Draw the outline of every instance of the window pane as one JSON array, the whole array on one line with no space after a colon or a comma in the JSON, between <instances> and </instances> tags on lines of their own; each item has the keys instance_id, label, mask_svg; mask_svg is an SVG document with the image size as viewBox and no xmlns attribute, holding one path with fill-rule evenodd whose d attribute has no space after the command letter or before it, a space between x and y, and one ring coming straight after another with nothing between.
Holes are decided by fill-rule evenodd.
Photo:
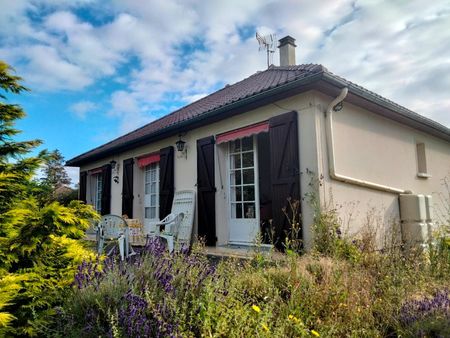
<instances>
[{"instance_id":1,"label":"window pane","mask_svg":"<svg viewBox=\"0 0 450 338\"><path fill-rule=\"evenodd\" d=\"M149 183L150 181L150 171L146 170L145 173L145 183Z\"/></svg>"},{"instance_id":2,"label":"window pane","mask_svg":"<svg viewBox=\"0 0 450 338\"><path fill-rule=\"evenodd\" d=\"M242 201L242 196L241 189L243 189L239 186L237 187L231 188L231 201Z\"/></svg>"},{"instance_id":3,"label":"window pane","mask_svg":"<svg viewBox=\"0 0 450 338\"><path fill-rule=\"evenodd\" d=\"M151 219L155 219L156 217L156 207L151 207L150 210L150 217Z\"/></svg>"},{"instance_id":4,"label":"window pane","mask_svg":"<svg viewBox=\"0 0 450 338\"><path fill-rule=\"evenodd\" d=\"M150 184L146 183L145 186L145 194L149 194L150 192Z\"/></svg>"},{"instance_id":5,"label":"window pane","mask_svg":"<svg viewBox=\"0 0 450 338\"><path fill-rule=\"evenodd\" d=\"M231 172L230 177L230 184L233 185L240 185L241 183L241 170L235 170Z\"/></svg>"},{"instance_id":6,"label":"window pane","mask_svg":"<svg viewBox=\"0 0 450 338\"><path fill-rule=\"evenodd\" d=\"M144 217L148 219L151 218L150 215L150 208L144 208L145 214L145 216Z\"/></svg>"},{"instance_id":7,"label":"window pane","mask_svg":"<svg viewBox=\"0 0 450 338\"><path fill-rule=\"evenodd\" d=\"M254 186L244 186L243 189L243 193L244 201L254 201L255 199L255 195Z\"/></svg>"},{"instance_id":8,"label":"window pane","mask_svg":"<svg viewBox=\"0 0 450 338\"><path fill-rule=\"evenodd\" d=\"M244 214L245 218L255 218L255 204L253 203L244 203Z\"/></svg>"},{"instance_id":9,"label":"window pane","mask_svg":"<svg viewBox=\"0 0 450 338\"><path fill-rule=\"evenodd\" d=\"M253 148L253 137L247 137L242 139L242 151L246 151L254 149Z\"/></svg>"},{"instance_id":10,"label":"window pane","mask_svg":"<svg viewBox=\"0 0 450 338\"><path fill-rule=\"evenodd\" d=\"M151 188L150 192L152 193L156 193L156 183L152 182L154 183L151 183Z\"/></svg>"},{"instance_id":11,"label":"window pane","mask_svg":"<svg viewBox=\"0 0 450 338\"><path fill-rule=\"evenodd\" d=\"M242 156L242 167L253 167L253 152L249 152L247 153L243 153Z\"/></svg>"},{"instance_id":12,"label":"window pane","mask_svg":"<svg viewBox=\"0 0 450 338\"><path fill-rule=\"evenodd\" d=\"M243 172L243 184L250 184L254 183L254 169L244 169Z\"/></svg>"},{"instance_id":13,"label":"window pane","mask_svg":"<svg viewBox=\"0 0 450 338\"><path fill-rule=\"evenodd\" d=\"M231 169L241 168L241 161L240 154L236 154L231 156L231 161L230 166L231 164Z\"/></svg>"},{"instance_id":14,"label":"window pane","mask_svg":"<svg viewBox=\"0 0 450 338\"><path fill-rule=\"evenodd\" d=\"M240 144L240 140L238 139L239 140L231 141L231 152L239 152L241 148Z\"/></svg>"},{"instance_id":15,"label":"window pane","mask_svg":"<svg viewBox=\"0 0 450 338\"><path fill-rule=\"evenodd\" d=\"M151 197L150 205L153 206L157 205L156 204L156 195L152 194Z\"/></svg>"},{"instance_id":16,"label":"window pane","mask_svg":"<svg viewBox=\"0 0 450 338\"><path fill-rule=\"evenodd\" d=\"M231 218L242 218L242 204L240 203L231 203Z\"/></svg>"}]
</instances>

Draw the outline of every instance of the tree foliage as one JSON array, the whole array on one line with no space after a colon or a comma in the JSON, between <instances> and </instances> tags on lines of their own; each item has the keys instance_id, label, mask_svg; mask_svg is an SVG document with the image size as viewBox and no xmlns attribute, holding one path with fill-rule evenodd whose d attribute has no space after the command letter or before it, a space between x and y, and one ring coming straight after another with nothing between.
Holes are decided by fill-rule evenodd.
<instances>
[{"instance_id":1,"label":"tree foliage","mask_svg":"<svg viewBox=\"0 0 450 338\"><path fill-rule=\"evenodd\" d=\"M7 335L11 336L36 335L36 328L46 325L46 321L53 312L53 306L60 301L64 291L70 284L73 279L75 268L82 260L94 258L93 253L85 248L78 239L82 238L91 221L99 217L91 207L79 201L71 201L66 207L56 202L49 203L36 197L42 193L43 185L35 185L32 179L39 167L46 163L55 163L55 155L44 150L36 156L29 156L30 152L42 143L41 140L17 141L13 138L21 132L14 127L17 120L25 117L25 113L20 106L6 102L9 94L19 94L27 89L21 85L21 78L12 74L13 70L5 63L0 60L0 336ZM52 175L52 184L56 185L67 181L64 175L60 176L57 169Z\"/></svg>"}]
</instances>

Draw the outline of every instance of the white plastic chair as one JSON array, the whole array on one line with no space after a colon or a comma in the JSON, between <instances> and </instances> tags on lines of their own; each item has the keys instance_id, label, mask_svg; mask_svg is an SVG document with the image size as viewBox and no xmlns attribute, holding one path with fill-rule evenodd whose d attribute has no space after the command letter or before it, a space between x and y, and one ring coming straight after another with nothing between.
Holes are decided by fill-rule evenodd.
<instances>
[{"instance_id":1,"label":"white plastic chair","mask_svg":"<svg viewBox=\"0 0 450 338\"><path fill-rule=\"evenodd\" d=\"M190 245L192 233L195 205L195 192L190 190L183 190L175 193L172 206L171 213L160 222L155 225L159 228L164 224L165 230L156 235L168 241L167 242L169 252L173 252L175 243L182 245Z\"/></svg>"},{"instance_id":2,"label":"white plastic chair","mask_svg":"<svg viewBox=\"0 0 450 338\"><path fill-rule=\"evenodd\" d=\"M107 214L109 215L103 215L98 225L97 230L97 245L98 253L102 254L105 246L108 246L108 242L117 240L118 243L120 256L122 261L123 260L130 255L135 254L130 244L129 235L129 228L127 223L125 219L117 215ZM114 248L113 246L106 255L109 255L113 252Z\"/></svg>"}]
</instances>

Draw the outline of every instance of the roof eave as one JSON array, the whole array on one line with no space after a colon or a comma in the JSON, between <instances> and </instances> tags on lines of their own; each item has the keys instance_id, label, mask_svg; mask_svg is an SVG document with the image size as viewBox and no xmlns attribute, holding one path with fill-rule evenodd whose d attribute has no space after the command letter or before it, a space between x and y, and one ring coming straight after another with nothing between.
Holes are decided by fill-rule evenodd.
<instances>
[{"instance_id":1,"label":"roof eave","mask_svg":"<svg viewBox=\"0 0 450 338\"><path fill-rule=\"evenodd\" d=\"M324 73L323 81L330 84L338 90L341 88L346 87L350 90L346 101L362 107L368 110L413 128L427 133L444 140L450 142L450 129L430 119L416 113L408 109L382 97L351 83L349 83L329 73Z\"/></svg>"},{"instance_id":2,"label":"roof eave","mask_svg":"<svg viewBox=\"0 0 450 338\"><path fill-rule=\"evenodd\" d=\"M172 136L187 129L193 129L203 125L221 120L259 107L278 100L312 89L322 91L330 95L337 95L341 88L348 87L350 93L345 100L373 112L450 142L450 130L444 126L379 96L354 84L348 82L328 72L321 71L313 75L298 79L215 109L194 117L166 127L155 132L124 143L120 145L92 155L84 157L88 152L66 161L66 165L73 166L80 166L87 163L104 158L118 152L122 151Z\"/></svg>"},{"instance_id":3,"label":"roof eave","mask_svg":"<svg viewBox=\"0 0 450 338\"><path fill-rule=\"evenodd\" d=\"M104 158L113 154L127 149L175 135L181 131L186 131L186 128L192 129L208 123L215 122L267 104L289 96L303 92L312 89L311 85L319 80L322 76L324 72L317 73L270 89L204 113L187 120L174 124L150 134L122 144L113 148L80 159L85 153L78 156L67 161L65 165L72 166L80 166L87 163ZM225 117L223 113L228 113Z\"/></svg>"}]
</instances>

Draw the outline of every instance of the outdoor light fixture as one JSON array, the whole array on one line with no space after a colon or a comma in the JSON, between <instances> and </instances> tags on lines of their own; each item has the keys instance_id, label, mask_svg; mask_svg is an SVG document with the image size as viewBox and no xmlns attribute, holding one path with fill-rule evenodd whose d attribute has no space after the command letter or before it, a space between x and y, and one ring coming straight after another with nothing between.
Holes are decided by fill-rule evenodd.
<instances>
[{"instance_id":1,"label":"outdoor light fixture","mask_svg":"<svg viewBox=\"0 0 450 338\"><path fill-rule=\"evenodd\" d=\"M175 142L177 150L179 153L184 154L186 159L187 159L187 151L186 142L181 139L181 135L182 137L181 133L179 136L179 140Z\"/></svg>"},{"instance_id":2,"label":"outdoor light fixture","mask_svg":"<svg viewBox=\"0 0 450 338\"><path fill-rule=\"evenodd\" d=\"M186 142L182 140L181 139L181 135L180 138L176 143L177 150L180 152L183 152L185 148L185 144Z\"/></svg>"},{"instance_id":3,"label":"outdoor light fixture","mask_svg":"<svg viewBox=\"0 0 450 338\"><path fill-rule=\"evenodd\" d=\"M116 167L117 162L115 160L111 160L113 161L110 161L111 168L113 169L117 168Z\"/></svg>"}]
</instances>

